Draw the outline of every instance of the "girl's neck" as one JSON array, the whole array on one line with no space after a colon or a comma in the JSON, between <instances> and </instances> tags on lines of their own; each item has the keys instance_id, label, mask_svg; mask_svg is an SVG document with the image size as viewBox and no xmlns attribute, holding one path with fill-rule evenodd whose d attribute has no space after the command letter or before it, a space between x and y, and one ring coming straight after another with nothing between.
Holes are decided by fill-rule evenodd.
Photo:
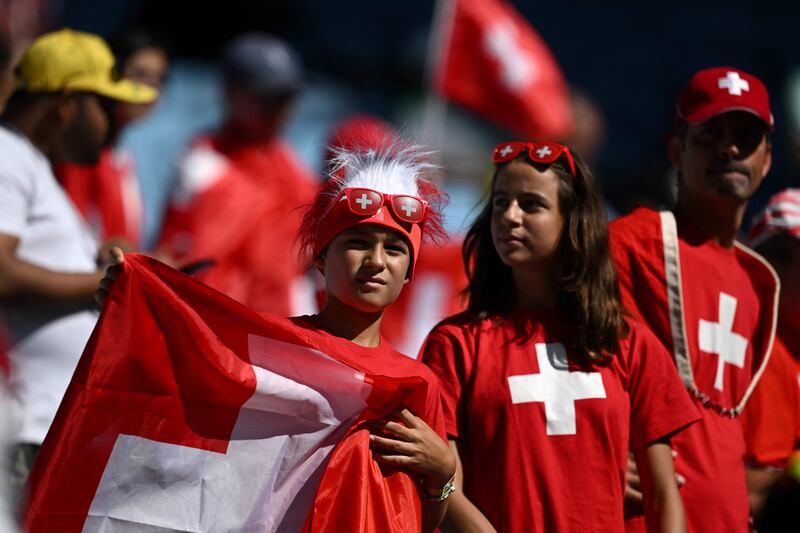
<instances>
[{"instance_id":1,"label":"girl's neck","mask_svg":"<svg viewBox=\"0 0 800 533\"><path fill-rule=\"evenodd\" d=\"M530 310L545 309L551 309L555 307L559 288L558 279L551 266L542 265L533 268L529 266L511 269L514 283L517 302L517 307Z\"/></svg>"},{"instance_id":2,"label":"girl's neck","mask_svg":"<svg viewBox=\"0 0 800 533\"><path fill-rule=\"evenodd\" d=\"M325 306L317 316L325 331L335 336L343 338L365 347L376 347L380 345L380 326L382 315L382 311L371 313L357 310L337 300L329 294Z\"/></svg>"}]
</instances>

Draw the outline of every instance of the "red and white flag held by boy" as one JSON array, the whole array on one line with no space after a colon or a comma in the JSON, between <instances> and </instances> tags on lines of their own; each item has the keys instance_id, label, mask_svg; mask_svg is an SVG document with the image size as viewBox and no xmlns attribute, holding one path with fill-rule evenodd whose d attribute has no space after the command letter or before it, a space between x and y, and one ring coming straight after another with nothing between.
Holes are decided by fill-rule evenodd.
<instances>
[{"instance_id":1,"label":"red and white flag held by boy","mask_svg":"<svg viewBox=\"0 0 800 533\"><path fill-rule=\"evenodd\" d=\"M335 353L284 318L263 316L195 280L144 256L129 254L41 450L29 480L30 498L26 518L27 531L89 532L147 530L193 532L208 531L387 531L399 523L419 524L420 502L399 501L414 479L391 468L379 467L371 455L366 421L384 417L401 405L413 411L424 412L428 390L421 378L396 378L366 374L344 363L348 354Z\"/></svg>"},{"instance_id":2,"label":"red and white flag held by boy","mask_svg":"<svg viewBox=\"0 0 800 533\"><path fill-rule=\"evenodd\" d=\"M440 31L442 36L434 83L435 89L445 98L462 105L519 135L529 138L543 137L562 138L571 132L572 122L568 88L559 66L545 43L532 27L506 0L439 0L445 2Z\"/></svg>"}]
</instances>

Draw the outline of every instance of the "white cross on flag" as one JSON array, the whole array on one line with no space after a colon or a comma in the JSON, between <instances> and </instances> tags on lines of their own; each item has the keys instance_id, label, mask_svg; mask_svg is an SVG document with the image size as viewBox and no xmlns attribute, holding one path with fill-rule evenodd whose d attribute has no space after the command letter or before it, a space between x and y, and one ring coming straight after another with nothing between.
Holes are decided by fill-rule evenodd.
<instances>
[{"instance_id":1,"label":"white cross on flag","mask_svg":"<svg viewBox=\"0 0 800 533\"><path fill-rule=\"evenodd\" d=\"M414 490L410 476L383 476L371 457L364 425L367 418L380 418L400 404L411 406L419 381L365 375L316 348L284 319L262 316L198 282L149 258L130 254L80 362L28 481L31 492L25 523L28 532L91 532L136 531L183 532L249 531L262 532L348 530L379 531L398 517L411 524L418 523L419 506L393 503L388 494L397 491L396 478L405 477ZM329 496L340 491L379 522L363 521L354 509Z\"/></svg>"},{"instance_id":2,"label":"white cross on flag","mask_svg":"<svg viewBox=\"0 0 800 533\"><path fill-rule=\"evenodd\" d=\"M597 372L569 371L567 353L564 345L560 343L536 343L535 348L539 370L538 374L519 375L507 377L513 404L533 402L544 402L547 435L575 435L577 431L576 426L576 401L595 398L607 398L601 374Z\"/></svg>"},{"instance_id":3,"label":"white cross on flag","mask_svg":"<svg viewBox=\"0 0 800 533\"><path fill-rule=\"evenodd\" d=\"M435 67L434 88L445 98L462 105L523 137L559 138L569 133L572 127L568 88L558 65L547 46L527 21L506 0L454 0L446 3L450 8L438 29L441 39L437 63Z\"/></svg>"}]
</instances>

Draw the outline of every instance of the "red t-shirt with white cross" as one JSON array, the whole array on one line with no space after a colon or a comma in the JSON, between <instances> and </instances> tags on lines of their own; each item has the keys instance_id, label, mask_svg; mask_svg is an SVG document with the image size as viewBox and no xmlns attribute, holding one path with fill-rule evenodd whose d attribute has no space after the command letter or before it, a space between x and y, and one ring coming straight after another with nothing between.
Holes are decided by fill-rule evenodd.
<instances>
[{"instance_id":1,"label":"red t-shirt with white cross","mask_svg":"<svg viewBox=\"0 0 800 533\"><path fill-rule=\"evenodd\" d=\"M623 531L623 502L628 447L639 448L679 430L698 418L673 369L668 354L647 329L631 323L631 332L610 364L580 369L566 346L572 338L559 315L516 311L504 319L480 318L466 312L444 321L431 332L422 351L422 359L440 379L448 434L460 441L464 471L464 494L480 509L500 532L606 531Z\"/></svg>"},{"instance_id":2,"label":"red t-shirt with white cross","mask_svg":"<svg viewBox=\"0 0 800 533\"><path fill-rule=\"evenodd\" d=\"M709 397L711 404L729 409L737 406L746 395L764 362L774 335L777 282L773 273L761 258L738 243L732 248L722 247L684 219L677 217L680 284L682 292L685 336L695 384L699 391ZM744 477L744 439L740 419L721 415L714 408L699 407L703 420L675 438L672 445L678 454L675 469L687 479L681 490L689 532L748 532L749 507ZM664 346L672 353L674 345L667 294L665 251L660 213L650 209L640 208L608 225L612 257L617 268L622 299L627 308L650 327ZM644 521L640 519L628 522L628 531L644 531Z\"/></svg>"}]
</instances>

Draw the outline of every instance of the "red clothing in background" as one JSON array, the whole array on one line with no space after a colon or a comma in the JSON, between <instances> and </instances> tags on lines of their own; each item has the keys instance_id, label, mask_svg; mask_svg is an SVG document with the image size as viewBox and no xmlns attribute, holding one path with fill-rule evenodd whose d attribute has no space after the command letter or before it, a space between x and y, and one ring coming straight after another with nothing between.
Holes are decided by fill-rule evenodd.
<instances>
[{"instance_id":1,"label":"red clothing in background","mask_svg":"<svg viewBox=\"0 0 800 533\"><path fill-rule=\"evenodd\" d=\"M561 316L517 311L501 322L464 313L440 323L430 334L422 351L422 359L440 379L447 432L461 444L465 494L487 517L500 532L556 532L560 531L605 532L624 530L623 505L628 448L637 449L681 429L699 418L673 369L668 355L655 337L645 328L632 323L632 332L610 364L581 371L564 345L571 339Z\"/></svg>"},{"instance_id":2,"label":"red clothing in background","mask_svg":"<svg viewBox=\"0 0 800 533\"><path fill-rule=\"evenodd\" d=\"M169 253L182 264L211 258L215 265L198 273L199 279L237 300L259 311L286 315L299 314L313 307L313 290L304 288L306 284L294 245L302 214L301 207L312 202L317 185L315 179L286 144L278 139L262 145L233 145L213 136L199 139L191 148L180 164L178 179L165 219L158 248Z\"/></svg>"},{"instance_id":3,"label":"red clothing in background","mask_svg":"<svg viewBox=\"0 0 800 533\"><path fill-rule=\"evenodd\" d=\"M775 341L769 363L750 399L742 417L745 432L746 454L745 458L748 464L755 467L785 468L791 455L796 451L800 442L800 353L792 353L779 336Z\"/></svg>"},{"instance_id":4,"label":"red clothing in background","mask_svg":"<svg viewBox=\"0 0 800 533\"><path fill-rule=\"evenodd\" d=\"M97 239L102 242L112 238L124 238L136 248L141 246L141 240L143 220L143 204L139 180L131 154L123 150L107 148L101 153L100 161L95 165L61 164L56 169L56 176L77 209L92 228Z\"/></svg>"},{"instance_id":5,"label":"red clothing in background","mask_svg":"<svg viewBox=\"0 0 800 533\"><path fill-rule=\"evenodd\" d=\"M461 257L461 243L458 241L439 246L423 243L418 261L415 266L413 279L406 285L397 301L385 310L381 324L381 332L391 344L401 352L411 357L416 357L428 333L438 322L463 310L466 302L461 296L461 292L468 284Z\"/></svg>"}]
</instances>

